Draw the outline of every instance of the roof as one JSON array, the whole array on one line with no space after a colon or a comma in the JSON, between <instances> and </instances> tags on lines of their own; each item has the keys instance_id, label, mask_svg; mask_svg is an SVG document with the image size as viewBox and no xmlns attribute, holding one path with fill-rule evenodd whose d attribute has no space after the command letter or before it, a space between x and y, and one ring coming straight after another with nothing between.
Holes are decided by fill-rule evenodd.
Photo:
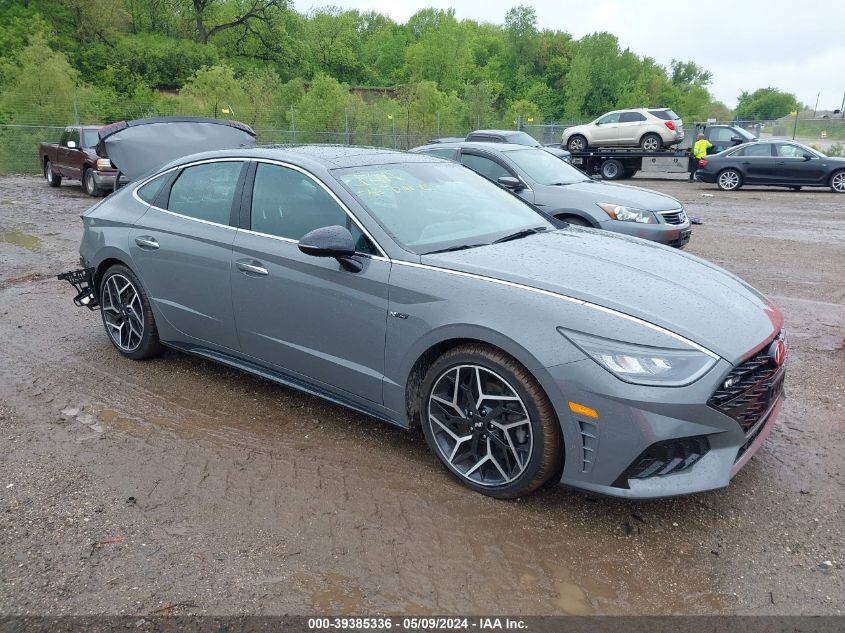
<instances>
[{"instance_id":1,"label":"roof","mask_svg":"<svg viewBox=\"0 0 845 633\"><path fill-rule=\"evenodd\" d=\"M515 134L520 133L520 130L493 129L492 129L482 129L478 130L474 130L469 134L488 134L507 135L511 135Z\"/></svg>"},{"instance_id":2,"label":"roof","mask_svg":"<svg viewBox=\"0 0 845 633\"><path fill-rule=\"evenodd\" d=\"M483 150L493 150L503 152L509 152L527 150L542 150L545 148L516 144L474 141L465 141L461 142L440 143L424 145L412 149L430 149L457 148L473 148Z\"/></svg>"}]
</instances>

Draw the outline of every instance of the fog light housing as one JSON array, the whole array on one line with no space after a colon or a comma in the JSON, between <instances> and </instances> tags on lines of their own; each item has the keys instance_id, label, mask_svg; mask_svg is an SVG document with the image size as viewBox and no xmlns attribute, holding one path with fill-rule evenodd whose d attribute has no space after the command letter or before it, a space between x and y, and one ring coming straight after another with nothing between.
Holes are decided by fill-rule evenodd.
<instances>
[{"instance_id":1,"label":"fog light housing","mask_svg":"<svg viewBox=\"0 0 845 633\"><path fill-rule=\"evenodd\" d=\"M689 437L662 441L653 444L640 454L613 484L614 487L629 489L628 479L644 479L657 476L663 476L680 472L689 469L711 449L706 435Z\"/></svg>"}]
</instances>

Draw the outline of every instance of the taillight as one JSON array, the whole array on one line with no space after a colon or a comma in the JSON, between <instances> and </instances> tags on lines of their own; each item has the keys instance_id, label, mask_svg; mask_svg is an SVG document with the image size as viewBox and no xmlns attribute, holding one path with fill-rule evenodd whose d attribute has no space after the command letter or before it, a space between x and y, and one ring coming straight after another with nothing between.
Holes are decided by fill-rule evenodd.
<instances>
[{"instance_id":1,"label":"taillight","mask_svg":"<svg viewBox=\"0 0 845 633\"><path fill-rule=\"evenodd\" d=\"M664 123L669 130L673 131L675 130L675 126L673 121L665 121Z\"/></svg>"},{"instance_id":2,"label":"taillight","mask_svg":"<svg viewBox=\"0 0 845 633\"><path fill-rule=\"evenodd\" d=\"M701 158L700 160L699 158L698 165L700 167L706 167L708 163L708 160L705 158Z\"/></svg>"}]
</instances>

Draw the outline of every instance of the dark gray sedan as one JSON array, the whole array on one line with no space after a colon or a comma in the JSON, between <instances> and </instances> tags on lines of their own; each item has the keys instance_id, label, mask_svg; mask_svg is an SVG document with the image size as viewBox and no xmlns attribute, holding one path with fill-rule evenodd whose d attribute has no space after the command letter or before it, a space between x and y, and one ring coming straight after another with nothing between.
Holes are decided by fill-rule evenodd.
<instances>
[{"instance_id":1,"label":"dark gray sedan","mask_svg":"<svg viewBox=\"0 0 845 633\"><path fill-rule=\"evenodd\" d=\"M132 359L150 358L167 346L311 393L402 427L421 426L429 447L450 473L471 489L503 499L523 495L552 480L604 494L639 498L683 494L725 486L765 440L781 406L785 351L782 315L768 300L732 274L676 250L613 233L578 227L557 228L532 206L460 165L425 155L373 149L316 146L290 148L225 150L183 157L119 190L83 214L82 269L63 275L78 287L77 303L100 309L107 337L120 354Z\"/></svg>"},{"instance_id":2,"label":"dark gray sedan","mask_svg":"<svg viewBox=\"0 0 845 633\"><path fill-rule=\"evenodd\" d=\"M575 167L553 158L543 150L512 144L462 142L464 143L442 143L414 148L412 152L428 154L460 162L490 180L510 189L520 197L552 216L572 224L604 229L649 240L676 247L684 247L692 234L690 221L681 202L669 196L640 188L593 180Z\"/></svg>"}]
</instances>

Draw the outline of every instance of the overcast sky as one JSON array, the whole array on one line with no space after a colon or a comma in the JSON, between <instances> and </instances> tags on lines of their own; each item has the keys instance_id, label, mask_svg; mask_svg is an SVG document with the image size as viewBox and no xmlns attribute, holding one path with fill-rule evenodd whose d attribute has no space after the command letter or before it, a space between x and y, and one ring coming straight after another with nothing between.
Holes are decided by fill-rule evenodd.
<instances>
[{"instance_id":1,"label":"overcast sky","mask_svg":"<svg viewBox=\"0 0 845 633\"><path fill-rule=\"evenodd\" d=\"M793 93L812 108L820 91L819 109L839 109L845 92L845 3L841 0L802 0L797 2L746 0L706 0L702 2L686 2L675 0L599 0L575 2L569 0L336 0L326 1L294 0L294 7L301 12L329 4L346 8L380 11L403 23L419 9L427 7L444 8L454 7L458 18L503 23L507 10L514 5L525 4L536 8L539 29L555 29L567 31L577 38L592 32L604 30L616 34L623 48L627 47L640 56L647 55L667 66L672 58L694 61L713 73L712 91L718 99L733 107L740 92L770 86Z\"/></svg>"}]
</instances>

